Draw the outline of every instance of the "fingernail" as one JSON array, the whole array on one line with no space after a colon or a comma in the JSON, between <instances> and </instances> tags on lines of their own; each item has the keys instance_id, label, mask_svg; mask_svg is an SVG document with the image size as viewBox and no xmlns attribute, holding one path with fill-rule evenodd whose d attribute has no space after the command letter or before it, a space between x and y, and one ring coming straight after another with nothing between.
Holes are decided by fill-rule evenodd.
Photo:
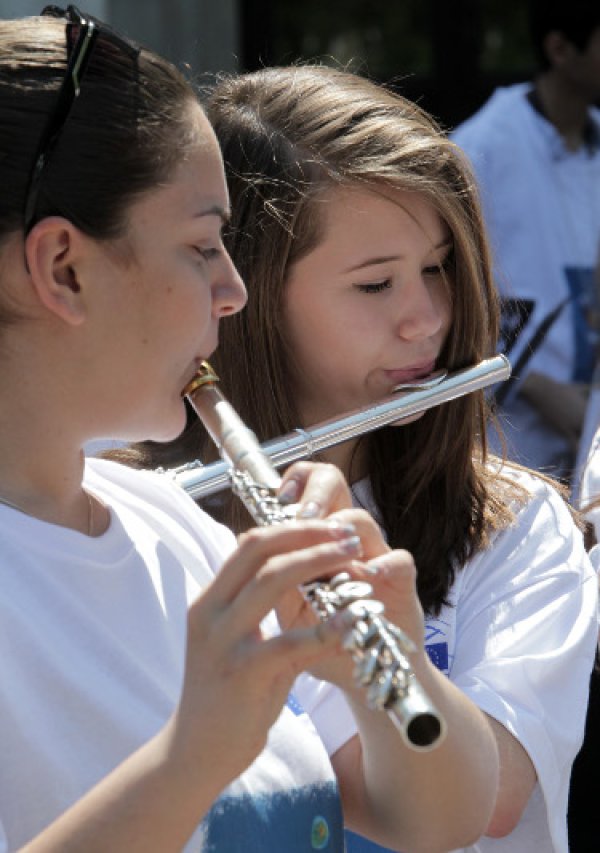
<instances>
[{"instance_id":1,"label":"fingernail","mask_svg":"<svg viewBox=\"0 0 600 853\"><path fill-rule=\"evenodd\" d=\"M336 520L332 520L328 522L328 526L334 538L339 539L348 538L356 535L356 530L355 525L349 522L343 523Z\"/></svg>"},{"instance_id":2,"label":"fingernail","mask_svg":"<svg viewBox=\"0 0 600 853\"><path fill-rule=\"evenodd\" d=\"M362 546L360 538L358 535L354 535L341 540L338 542L338 546L341 551L346 554L358 555L362 553Z\"/></svg>"},{"instance_id":3,"label":"fingernail","mask_svg":"<svg viewBox=\"0 0 600 853\"><path fill-rule=\"evenodd\" d=\"M289 480L282 488L278 494L278 500L284 504L289 504L293 503L297 500L299 493L299 484L294 480Z\"/></svg>"},{"instance_id":4,"label":"fingernail","mask_svg":"<svg viewBox=\"0 0 600 853\"><path fill-rule=\"evenodd\" d=\"M365 565L364 570L365 573L372 576L375 576L379 574L381 568L378 563L374 562Z\"/></svg>"},{"instance_id":5,"label":"fingernail","mask_svg":"<svg viewBox=\"0 0 600 853\"><path fill-rule=\"evenodd\" d=\"M300 509L297 517L305 519L311 519L320 517L322 511L320 505L314 501L310 501L303 505Z\"/></svg>"}]
</instances>

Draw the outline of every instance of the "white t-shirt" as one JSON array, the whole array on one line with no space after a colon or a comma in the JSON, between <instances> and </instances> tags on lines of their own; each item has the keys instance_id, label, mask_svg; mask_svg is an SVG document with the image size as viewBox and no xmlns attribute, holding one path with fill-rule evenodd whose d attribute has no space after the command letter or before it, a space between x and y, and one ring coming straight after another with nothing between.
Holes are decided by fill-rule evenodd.
<instances>
[{"instance_id":1,"label":"white t-shirt","mask_svg":"<svg viewBox=\"0 0 600 853\"><path fill-rule=\"evenodd\" d=\"M597 428L589 447L588 457L583 472L578 503L581 508L585 509L586 505L596 500L600 501L600 428ZM592 510L586 510L586 518L593 525L597 541L600 542L600 504Z\"/></svg>"},{"instance_id":2,"label":"white t-shirt","mask_svg":"<svg viewBox=\"0 0 600 853\"><path fill-rule=\"evenodd\" d=\"M514 476L533 496L519 512L513 526L497 535L490 548L471 559L457 575L449 597L451 605L443 608L438 618L426 618L426 646L432 660L477 706L504 725L526 749L536 769L538 781L518 827L504 839L483 838L467 850L476 853L568 853L566 814L571 766L583 739L589 679L597 641L597 579L565 504L548 484L526 473L514 471ZM320 729L324 715L330 719L330 746L338 745L355 729L350 710L332 712L331 687L305 679L297 688L300 698ZM366 481L354 488L362 505L377 515ZM349 838L348 853L383 849L361 840Z\"/></svg>"},{"instance_id":3,"label":"white t-shirt","mask_svg":"<svg viewBox=\"0 0 600 853\"><path fill-rule=\"evenodd\" d=\"M571 497L573 504L577 506L581 506L581 492L582 482L588 462L600 423L600 370L596 370L594 382L590 391L582 433L579 441L576 470Z\"/></svg>"},{"instance_id":4,"label":"white t-shirt","mask_svg":"<svg viewBox=\"0 0 600 853\"><path fill-rule=\"evenodd\" d=\"M593 364L593 348L597 340L598 305L595 280L600 244L600 122L598 110L590 109L589 114L596 136L596 148L581 147L576 151L568 150L555 127L533 108L527 97L532 87L529 83L497 89L481 109L456 129L451 137L469 156L477 178L494 259L496 283L504 299L522 299L528 307L529 316L508 355L513 365L527 347L545 317L567 300L545 339L517 378L522 379L534 370L561 382L590 381ZM525 399L513 393L505 401L502 421L511 457L538 469L557 464L571 454L566 439L544 421ZM504 311L504 328L510 325Z\"/></svg>"},{"instance_id":5,"label":"white t-shirt","mask_svg":"<svg viewBox=\"0 0 600 853\"><path fill-rule=\"evenodd\" d=\"M235 545L233 534L204 514L180 488L155 473L134 471L104 460L87 460L85 486L110 507L110 527L103 536L91 539L75 531L40 521L0 504L0 852L15 850L43 828L163 726L177 704L182 686L187 609ZM230 853L301 851L309 849L343 850L342 814L334 774L326 751L307 715L291 700L270 732L267 748L238 780L225 790L186 847L186 851L226 851Z\"/></svg>"}]
</instances>

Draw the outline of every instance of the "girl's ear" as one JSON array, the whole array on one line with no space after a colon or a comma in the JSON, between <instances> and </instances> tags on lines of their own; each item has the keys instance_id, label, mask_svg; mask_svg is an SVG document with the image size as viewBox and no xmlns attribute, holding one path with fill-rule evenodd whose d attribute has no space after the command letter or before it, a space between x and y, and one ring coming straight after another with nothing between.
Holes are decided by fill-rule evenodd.
<instances>
[{"instance_id":1,"label":"girl's ear","mask_svg":"<svg viewBox=\"0 0 600 853\"><path fill-rule=\"evenodd\" d=\"M84 321L86 314L86 304L78 276L79 262L85 249L85 239L80 231L67 219L57 216L45 218L35 225L25 239L25 254L31 282L40 302L50 311L70 325L79 325Z\"/></svg>"}]
</instances>

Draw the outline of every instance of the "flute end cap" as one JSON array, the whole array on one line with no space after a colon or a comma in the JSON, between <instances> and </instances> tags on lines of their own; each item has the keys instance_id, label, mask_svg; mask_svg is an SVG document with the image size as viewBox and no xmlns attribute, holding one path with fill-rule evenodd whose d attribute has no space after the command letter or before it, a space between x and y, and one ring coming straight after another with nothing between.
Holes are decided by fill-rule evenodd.
<instances>
[{"instance_id":1,"label":"flute end cap","mask_svg":"<svg viewBox=\"0 0 600 853\"><path fill-rule=\"evenodd\" d=\"M428 751L439 745L443 739L445 734L445 727L440 717L433 713L423 713L413 718L408 724L406 728L406 738L413 748L422 751Z\"/></svg>"}]
</instances>

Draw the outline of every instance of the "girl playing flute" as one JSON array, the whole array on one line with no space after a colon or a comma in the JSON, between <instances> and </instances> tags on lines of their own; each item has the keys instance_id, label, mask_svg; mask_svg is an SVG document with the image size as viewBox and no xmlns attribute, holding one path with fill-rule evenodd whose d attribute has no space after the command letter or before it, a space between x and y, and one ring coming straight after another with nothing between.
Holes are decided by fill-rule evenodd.
<instances>
[{"instance_id":1,"label":"girl playing flute","mask_svg":"<svg viewBox=\"0 0 600 853\"><path fill-rule=\"evenodd\" d=\"M223 851L343 851L342 811L379 841L400 833L413 846L404 815L412 800L403 789L402 745L395 729L361 707L341 638L349 628L343 617L318 625L298 592L297 585L344 570L364 581L379 564L388 589L397 594L414 583L414 565L406 552L390 550L368 514L354 510L341 475L333 466L299 465L288 474L283 486L302 506L296 524L250 531L238 540L165 478L105 460L85 459L82 447L99 438L164 441L176 437L186 423L182 391L217 344L220 321L244 307L245 289L221 240L230 205L218 143L189 83L172 66L69 5L65 12L52 5L39 17L0 22L0 346L2 361L0 398L0 851ZM331 757L312 719L287 697L298 674L312 667L343 689L356 705L358 729L345 756ZM492 805L497 763L494 741L482 724L479 731L482 760L466 770L474 805L448 825L438 821L436 847L475 836ZM417 654L415 663L434 694L441 677ZM419 606L412 597L399 614L419 630ZM276 607L280 625L271 627Z\"/></svg>"},{"instance_id":2,"label":"girl playing flute","mask_svg":"<svg viewBox=\"0 0 600 853\"><path fill-rule=\"evenodd\" d=\"M226 396L262 441L379 401L402 382L425 377L438 367L453 370L477 363L496 349L498 312L487 244L472 175L459 151L418 106L361 77L324 67L272 68L220 81L206 105L224 156L233 212L224 240L249 289L247 309L224 322L220 347L213 362ZM403 758L405 792L412 791L413 780L429 774L427 802L413 803L411 817L420 821L424 849L428 849L430 816L452 815L464 768L475 762L482 727L495 743L496 755L490 766L500 773L492 810L472 846L456 841L449 848L517 853L567 850L566 813L570 768L582 739L589 679L595 649L597 586L579 530L565 502L547 480L488 456L486 445L487 404L481 391L324 452L321 458L337 466L351 483L356 505L370 509L392 547L408 549L417 568L416 595L425 615L424 624L412 630L446 680L440 687L443 705L457 689L462 697L455 743L459 761L444 763L444 746L419 761ZM211 458L211 443L194 423L172 446L137 448L138 463L171 465L196 456ZM341 756L363 719L335 711L337 756ZM211 510L239 531L249 524L236 500L227 495ZM394 850L418 850L404 834L391 832L384 843ZM319 704L319 687L306 682L300 698L307 710ZM365 849L357 838L349 835L349 850ZM350 814L344 815L348 828L363 833ZM398 624L408 629L409 617L398 611Z\"/></svg>"}]
</instances>

